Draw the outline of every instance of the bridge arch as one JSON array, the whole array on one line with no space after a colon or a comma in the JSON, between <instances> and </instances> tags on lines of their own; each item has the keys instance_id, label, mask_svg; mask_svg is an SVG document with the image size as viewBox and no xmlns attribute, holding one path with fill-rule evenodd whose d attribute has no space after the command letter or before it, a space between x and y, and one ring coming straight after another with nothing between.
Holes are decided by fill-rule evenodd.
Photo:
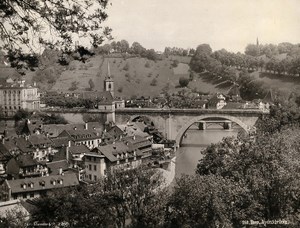
<instances>
[{"instance_id":1,"label":"bridge arch","mask_svg":"<svg viewBox=\"0 0 300 228\"><path fill-rule=\"evenodd\" d=\"M233 116L221 114L207 114L199 116L198 116L191 119L183 125L177 133L175 140L176 140L176 145L179 146L182 140L182 138L184 134L190 126L196 122L210 118L221 118L225 120L229 120L236 123L237 124L243 129L247 132L249 132L249 126L242 121L238 118Z\"/></svg>"}]
</instances>

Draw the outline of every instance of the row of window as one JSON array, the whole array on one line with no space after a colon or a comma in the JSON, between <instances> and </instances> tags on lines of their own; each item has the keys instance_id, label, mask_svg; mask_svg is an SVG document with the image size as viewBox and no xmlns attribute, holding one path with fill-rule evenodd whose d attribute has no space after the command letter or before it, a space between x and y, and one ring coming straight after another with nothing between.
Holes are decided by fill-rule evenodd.
<instances>
[{"instance_id":1,"label":"row of window","mask_svg":"<svg viewBox=\"0 0 300 228\"><path fill-rule=\"evenodd\" d=\"M92 181L93 180L93 181L97 181L97 177L95 174L94 177L93 175L94 179L92 179L92 175L91 174L87 174L84 176L88 179Z\"/></svg>"},{"instance_id":2,"label":"row of window","mask_svg":"<svg viewBox=\"0 0 300 228\"><path fill-rule=\"evenodd\" d=\"M21 92L19 89L18 91L14 90L10 91L9 89L8 91L4 90L3 93L4 95L9 94L7 95L14 94L21 94Z\"/></svg>"},{"instance_id":3,"label":"row of window","mask_svg":"<svg viewBox=\"0 0 300 228\"><path fill-rule=\"evenodd\" d=\"M35 195L34 192L30 192L29 194L25 193L22 194L22 198L25 199L29 198L28 197L28 194L30 198L34 198ZM18 195L14 195L14 197L13 197L15 200L18 199Z\"/></svg>"},{"instance_id":4,"label":"row of window","mask_svg":"<svg viewBox=\"0 0 300 228\"><path fill-rule=\"evenodd\" d=\"M4 109L11 110L21 109L21 106L4 106Z\"/></svg>"},{"instance_id":5,"label":"row of window","mask_svg":"<svg viewBox=\"0 0 300 228\"><path fill-rule=\"evenodd\" d=\"M92 165L90 164L85 167L88 168L91 172L92 170ZM94 171L97 171L97 167L98 166L94 165Z\"/></svg>"}]
</instances>

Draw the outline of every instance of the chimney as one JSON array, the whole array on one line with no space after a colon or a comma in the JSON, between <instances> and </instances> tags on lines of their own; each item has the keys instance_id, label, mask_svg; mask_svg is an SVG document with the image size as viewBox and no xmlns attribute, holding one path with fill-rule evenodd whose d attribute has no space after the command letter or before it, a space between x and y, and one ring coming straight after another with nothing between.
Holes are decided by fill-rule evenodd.
<instances>
[{"instance_id":1,"label":"chimney","mask_svg":"<svg viewBox=\"0 0 300 228\"><path fill-rule=\"evenodd\" d=\"M59 167L59 175L62 175L63 171L62 173L62 167Z\"/></svg>"},{"instance_id":2,"label":"chimney","mask_svg":"<svg viewBox=\"0 0 300 228\"><path fill-rule=\"evenodd\" d=\"M88 122L85 122L85 128L83 129L88 130Z\"/></svg>"},{"instance_id":3,"label":"chimney","mask_svg":"<svg viewBox=\"0 0 300 228\"><path fill-rule=\"evenodd\" d=\"M72 128L75 130L77 130L77 127Z\"/></svg>"},{"instance_id":4,"label":"chimney","mask_svg":"<svg viewBox=\"0 0 300 228\"><path fill-rule=\"evenodd\" d=\"M69 161L69 149L71 145L71 141L68 141L68 146L66 148L66 160Z\"/></svg>"},{"instance_id":5,"label":"chimney","mask_svg":"<svg viewBox=\"0 0 300 228\"><path fill-rule=\"evenodd\" d=\"M133 136L133 140L136 140L136 136L134 134Z\"/></svg>"}]
</instances>

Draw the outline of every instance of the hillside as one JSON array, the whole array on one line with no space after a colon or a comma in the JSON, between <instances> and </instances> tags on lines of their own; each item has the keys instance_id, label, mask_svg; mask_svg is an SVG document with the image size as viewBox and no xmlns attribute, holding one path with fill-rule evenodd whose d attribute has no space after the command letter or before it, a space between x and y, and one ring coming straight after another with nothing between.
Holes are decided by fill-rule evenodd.
<instances>
[{"instance_id":1,"label":"hillside","mask_svg":"<svg viewBox=\"0 0 300 228\"><path fill-rule=\"evenodd\" d=\"M90 78L95 84L94 90L103 91L103 81L107 74L107 66L109 61L111 74L115 82L115 95L129 98L133 96L155 96L162 92L165 87L169 84L169 93L173 93L180 90L178 83L180 77L184 77L189 78L189 65L190 57L171 56L162 60L153 61L148 59L135 57L135 58L104 57L97 55L88 59L85 63L75 60L71 61L68 66L62 66L54 62L34 71L27 71L25 78L29 81L37 81L40 88L44 90L71 91L72 84L76 84L76 88L72 88L78 91L83 91L90 88L89 82ZM289 76L280 76L268 73L263 73L256 71L251 74L259 81L260 81L268 88L279 90L288 95L291 91L299 91L300 87L300 79ZM189 88L206 93L225 92L229 91L229 85L223 84L217 81L212 81L207 75L203 74L199 76L195 75L194 80L189 83ZM7 67L2 64L0 68L0 78L17 75L14 69ZM284 58L284 55L280 55L279 58ZM176 67L174 61L178 63Z\"/></svg>"},{"instance_id":2,"label":"hillside","mask_svg":"<svg viewBox=\"0 0 300 228\"><path fill-rule=\"evenodd\" d=\"M95 85L94 90L99 90L100 92L103 88L103 81L107 74L107 66L109 61L111 75L114 79L115 83L115 92L116 96L121 96L130 97L134 95L139 96L152 96L157 95L162 92L163 88L169 83L169 91L172 93L182 89L178 87L178 82L180 77L189 77L189 66L185 63L179 63L176 68L172 66L173 60L168 59L160 60L155 62L144 58L130 58L126 59L120 58L105 58L102 56L91 57L86 63L84 63L77 61L72 61L68 67L62 73L53 86L51 90L68 91L72 84L72 83L76 82L77 86L77 90L84 90L89 87L89 80L92 79ZM196 78L189 84L191 89L195 88L200 91L213 93L221 90L214 85L205 82L200 78Z\"/></svg>"}]
</instances>

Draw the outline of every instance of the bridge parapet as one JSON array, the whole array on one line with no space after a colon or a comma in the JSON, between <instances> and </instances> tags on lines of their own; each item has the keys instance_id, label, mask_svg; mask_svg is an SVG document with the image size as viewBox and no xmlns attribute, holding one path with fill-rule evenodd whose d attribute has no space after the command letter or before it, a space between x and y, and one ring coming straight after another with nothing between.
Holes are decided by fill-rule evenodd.
<instances>
[{"instance_id":1,"label":"bridge parapet","mask_svg":"<svg viewBox=\"0 0 300 228\"><path fill-rule=\"evenodd\" d=\"M136 114L143 113L150 113L171 114L187 114L185 113L193 114L191 113L200 114L258 114L256 115L263 114L269 114L269 111L265 110L257 109L178 109L172 108L168 109L142 108L124 108L122 109L116 109L115 112L118 113L132 113Z\"/></svg>"}]
</instances>

